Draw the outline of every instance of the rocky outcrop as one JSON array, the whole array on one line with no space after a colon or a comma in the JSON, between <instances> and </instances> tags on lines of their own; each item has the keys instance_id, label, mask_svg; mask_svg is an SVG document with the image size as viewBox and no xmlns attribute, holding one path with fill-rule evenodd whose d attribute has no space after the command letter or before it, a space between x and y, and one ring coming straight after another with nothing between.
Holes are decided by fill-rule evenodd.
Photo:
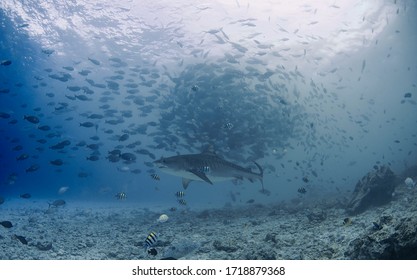
<instances>
[{"instance_id":1,"label":"rocky outcrop","mask_svg":"<svg viewBox=\"0 0 417 280\"><path fill-rule=\"evenodd\" d=\"M345 253L345 257L352 259L361 259L378 260L382 259L397 260L404 260L417 259L417 217L413 217L403 218L398 221L393 220L388 217L382 217L379 223L376 224L381 227L375 227L368 233L354 240L350 244L350 248Z\"/></svg>"},{"instance_id":2,"label":"rocky outcrop","mask_svg":"<svg viewBox=\"0 0 417 280\"><path fill-rule=\"evenodd\" d=\"M311 210L306 213L306 217L308 218L309 222L318 223L322 222L327 219L327 214L325 210L316 209L312 209L314 210Z\"/></svg>"},{"instance_id":3,"label":"rocky outcrop","mask_svg":"<svg viewBox=\"0 0 417 280\"><path fill-rule=\"evenodd\" d=\"M383 166L374 171L370 172L361 179L356 185L350 201L348 204L346 209L349 214L354 215L358 214L365 211L370 207L375 206L379 206L388 203L392 198L392 194L395 188L396 177L389 167Z\"/></svg>"}]
</instances>

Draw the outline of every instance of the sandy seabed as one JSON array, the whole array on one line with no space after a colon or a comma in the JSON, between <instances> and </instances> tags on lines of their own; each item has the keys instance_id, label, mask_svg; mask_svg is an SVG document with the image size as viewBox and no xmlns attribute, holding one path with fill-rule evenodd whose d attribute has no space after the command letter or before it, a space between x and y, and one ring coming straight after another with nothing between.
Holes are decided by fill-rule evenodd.
<instances>
[{"instance_id":1,"label":"sandy seabed","mask_svg":"<svg viewBox=\"0 0 417 280\"><path fill-rule=\"evenodd\" d=\"M144 208L128 201L118 201L114 203L99 203L68 201L65 206L48 208L47 200L12 200L0 205L0 221L10 221L14 226L10 228L0 227L0 259L5 260L17 259L26 260L37 260L41 259L54 260L61 259L102 260L109 259L116 260L157 259L165 258L205 260L216 259L338 259L367 258L365 254L354 252L363 238L372 239L383 239L395 235L399 223L410 220L414 223L417 216L417 190L403 187L397 189L395 198L386 205L372 208L356 216L348 216L344 209L336 203L301 200L292 203L263 205L254 203L240 206L229 205L218 209L195 210L184 207L172 212L167 208ZM151 231L157 232L158 239L154 246L157 252L156 256L149 255L143 246L145 239ZM169 220L163 223L156 222L160 214L168 214ZM374 221L379 224L382 218L389 221L382 225L382 229L375 229ZM25 244L15 236L22 236L28 242ZM344 224L346 217L351 220Z\"/></svg>"}]
</instances>

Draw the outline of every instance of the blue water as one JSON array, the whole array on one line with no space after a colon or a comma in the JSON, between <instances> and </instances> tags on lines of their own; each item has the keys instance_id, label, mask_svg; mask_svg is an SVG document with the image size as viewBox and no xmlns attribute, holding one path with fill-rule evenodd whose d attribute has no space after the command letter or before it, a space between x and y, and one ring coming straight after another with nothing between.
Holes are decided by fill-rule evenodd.
<instances>
[{"instance_id":1,"label":"blue water","mask_svg":"<svg viewBox=\"0 0 417 280\"><path fill-rule=\"evenodd\" d=\"M182 189L181 179L161 172L151 163L162 156L202 152L203 146L212 145L218 154L232 162L256 170L251 161L256 160L264 169L264 185L271 193L270 197L260 193L260 183L244 181L236 186L230 181L212 185L193 181L187 191L187 207L221 207L226 203L243 204L251 198L260 203L276 203L298 197L297 188L307 188L306 197L319 200L333 196L348 197L356 182L375 166L388 165L398 174L416 163L417 141L417 107L416 6L414 1L373 1L369 3L336 0L333 5L321 0L312 4L307 1L259 3L252 1L233 1L195 4L195 1L143 1L139 3L104 1L97 4L79 0L64 4L59 1L23 3L5 0L0 8L0 61L11 61L11 65L0 65L0 195L10 201L19 199L20 194L29 193L36 198L116 202L115 193L126 192L128 201L142 205L163 204L178 207L174 193ZM114 148L136 155L135 162L110 162L106 157ZM38 125L23 119L25 115L39 117ZM61 149L51 149L53 145L68 140L70 144ZM95 125L89 128L79 125L88 120ZM62 166L50 164L57 159L64 161ZM40 167L34 172L25 171L33 165ZM159 181L151 179L153 172L161 176ZM41 125L49 125L50 131L39 130ZM125 142L118 139L124 134L130 136ZM103 115L100 119L88 118L93 114ZM64 194L57 191L64 186L69 188ZM28 159L16 160L22 154L28 155ZM93 155L98 156L98 161L87 160ZM87 148L91 144L98 144L98 149Z\"/></svg>"}]
</instances>

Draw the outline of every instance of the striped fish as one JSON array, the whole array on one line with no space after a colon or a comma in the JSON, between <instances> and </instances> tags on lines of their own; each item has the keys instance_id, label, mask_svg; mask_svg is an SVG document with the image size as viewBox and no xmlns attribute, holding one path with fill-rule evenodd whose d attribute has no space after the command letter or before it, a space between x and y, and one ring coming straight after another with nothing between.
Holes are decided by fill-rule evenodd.
<instances>
[{"instance_id":1,"label":"striped fish","mask_svg":"<svg viewBox=\"0 0 417 280\"><path fill-rule=\"evenodd\" d=\"M157 174L151 174L151 178L157 181L161 180L160 179L160 176Z\"/></svg>"},{"instance_id":2,"label":"striped fish","mask_svg":"<svg viewBox=\"0 0 417 280\"><path fill-rule=\"evenodd\" d=\"M175 194L176 197L181 198L185 196L185 192L183 191L177 191Z\"/></svg>"},{"instance_id":3,"label":"striped fish","mask_svg":"<svg viewBox=\"0 0 417 280\"><path fill-rule=\"evenodd\" d=\"M178 203L181 205L186 206L187 204L187 202L183 199L178 199Z\"/></svg>"},{"instance_id":4,"label":"striped fish","mask_svg":"<svg viewBox=\"0 0 417 280\"><path fill-rule=\"evenodd\" d=\"M127 197L126 193L122 192L120 192L116 194L115 197L119 200L123 200L127 198Z\"/></svg>"},{"instance_id":5,"label":"striped fish","mask_svg":"<svg viewBox=\"0 0 417 280\"><path fill-rule=\"evenodd\" d=\"M151 231L153 232L150 232L145 240L144 245L147 249L154 246L154 245L157 241L158 237L156 233L157 232Z\"/></svg>"}]
</instances>

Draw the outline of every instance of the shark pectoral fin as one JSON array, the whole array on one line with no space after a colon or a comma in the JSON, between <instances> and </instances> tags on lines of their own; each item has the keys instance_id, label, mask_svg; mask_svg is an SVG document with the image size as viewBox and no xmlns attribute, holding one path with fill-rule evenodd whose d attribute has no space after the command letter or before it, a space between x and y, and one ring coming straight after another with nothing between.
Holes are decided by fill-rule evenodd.
<instances>
[{"instance_id":1,"label":"shark pectoral fin","mask_svg":"<svg viewBox=\"0 0 417 280\"><path fill-rule=\"evenodd\" d=\"M205 175L206 174L202 172L194 169L189 169L191 170L187 170L197 176L206 182L212 185L213 185L213 184L209 178Z\"/></svg>"},{"instance_id":2,"label":"shark pectoral fin","mask_svg":"<svg viewBox=\"0 0 417 280\"><path fill-rule=\"evenodd\" d=\"M192 180L191 179L183 178L182 179L182 184L184 189L188 189L187 188L189 184Z\"/></svg>"}]
</instances>

